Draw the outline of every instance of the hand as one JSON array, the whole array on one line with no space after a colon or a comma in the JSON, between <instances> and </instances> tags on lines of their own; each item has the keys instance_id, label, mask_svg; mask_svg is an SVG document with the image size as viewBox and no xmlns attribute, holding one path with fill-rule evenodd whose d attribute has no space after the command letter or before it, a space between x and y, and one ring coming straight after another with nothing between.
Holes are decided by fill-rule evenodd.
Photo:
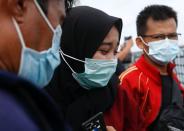
<instances>
[{"instance_id":1,"label":"hand","mask_svg":"<svg viewBox=\"0 0 184 131\"><path fill-rule=\"evenodd\" d=\"M114 127L110 126L106 126L107 131L116 131Z\"/></svg>"},{"instance_id":2,"label":"hand","mask_svg":"<svg viewBox=\"0 0 184 131\"><path fill-rule=\"evenodd\" d=\"M121 51L117 53L116 56L122 63L123 61L131 51L131 47L132 47L134 43L132 38L128 40L127 39L125 46L120 50Z\"/></svg>"},{"instance_id":3,"label":"hand","mask_svg":"<svg viewBox=\"0 0 184 131\"><path fill-rule=\"evenodd\" d=\"M126 40L124 44L121 44L121 46L120 51L128 49L129 51L130 49L134 44L134 42L132 38L128 40Z\"/></svg>"},{"instance_id":4,"label":"hand","mask_svg":"<svg viewBox=\"0 0 184 131\"><path fill-rule=\"evenodd\" d=\"M132 38L126 41L126 45L124 46L129 46L130 49L132 47L134 43Z\"/></svg>"}]
</instances>

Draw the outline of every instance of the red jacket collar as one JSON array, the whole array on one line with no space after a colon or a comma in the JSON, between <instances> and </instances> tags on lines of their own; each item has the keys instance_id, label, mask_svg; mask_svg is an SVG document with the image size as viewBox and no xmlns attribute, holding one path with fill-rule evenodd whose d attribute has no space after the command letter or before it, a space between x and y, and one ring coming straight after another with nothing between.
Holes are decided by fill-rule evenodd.
<instances>
[{"instance_id":1,"label":"red jacket collar","mask_svg":"<svg viewBox=\"0 0 184 131\"><path fill-rule=\"evenodd\" d=\"M160 73L158 69L154 66L148 63L144 57L144 55L142 55L135 64L135 66L137 66L143 73L156 82L156 83L161 84ZM171 75L172 75L173 70L175 66L175 64L171 63L168 64L168 68L167 71L168 69L168 74Z\"/></svg>"}]
</instances>

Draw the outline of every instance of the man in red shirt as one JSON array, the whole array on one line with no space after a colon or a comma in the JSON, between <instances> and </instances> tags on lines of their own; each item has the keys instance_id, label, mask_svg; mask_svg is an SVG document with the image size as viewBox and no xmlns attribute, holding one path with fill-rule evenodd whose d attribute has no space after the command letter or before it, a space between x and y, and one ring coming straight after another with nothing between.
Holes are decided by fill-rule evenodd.
<instances>
[{"instance_id":1,"label":"man in red shirt","mask_svg":"<svg viewBox=\"0 0 184 131\"><path fill-rule=\"evenodd\" d=\"M158 119L163 110L168 107L172 99L172 95L173 81L177 82L177 86L181 89L183 94L183 89L181 84L178 80L173 70L175 66L172 61L180 51L178 44L178 38L181 34L177 33L177 15L175 11L171 8L167 6L161 5L152 5L145 8L139 14L137 18L137 36L136 42L138 47L143 50L143 55L139 58L135 64L120 75L120 83L119 92L116 101L110 111L106 114L105 119L106 123L113 125L118 131L126 130L127 131L131 131L135 130L139 131L146 130L154 130Z\"/></svg>"}]
</instances>

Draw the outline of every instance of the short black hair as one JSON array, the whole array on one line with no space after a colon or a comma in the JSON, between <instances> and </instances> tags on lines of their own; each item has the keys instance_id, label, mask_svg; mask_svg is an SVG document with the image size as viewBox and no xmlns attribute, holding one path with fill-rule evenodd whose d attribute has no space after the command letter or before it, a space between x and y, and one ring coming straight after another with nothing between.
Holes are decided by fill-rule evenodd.
<instances>
[{"instance_id":1,"label":"short black hair","mask_svg":"<svg viewBox=\"0 0 184 131\"><path fill-rule=\"evenodd\" d=\"M47 14L48 8L48 1L50 0L37 0L38 2L45 14ZM65 0L65 8L67 12L73 5L74 1L75 0Z\"/></svg>"},{"instance_id":2,"label":"short black hair","mask_svg":"<svg viewBox=\"0 0 184 131\"><path fill-rule=\"evenodd\" d=\"M137 17L136 23L137 29L137 34L138 36L145 35L145 34L147 30L147 22L149 18L151 18L156 21L158 21L163 20L163 21L171 18L175 18L174 19L176 23L176 25L178 24L177 17L177 13L170 7L163 5L152 5L145 7L139 14Z\"/></svg>"}]
</instances>

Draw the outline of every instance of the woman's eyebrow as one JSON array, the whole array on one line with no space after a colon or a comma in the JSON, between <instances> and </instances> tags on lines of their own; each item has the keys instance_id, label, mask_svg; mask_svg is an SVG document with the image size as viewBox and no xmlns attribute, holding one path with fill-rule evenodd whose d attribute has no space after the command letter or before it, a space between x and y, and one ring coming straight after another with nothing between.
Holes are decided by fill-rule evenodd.
<instances>
[{"instance_id":1,"label":"woman's eyebrow","mask_svg":"<svg viewBox=\"0 0 184 131\"><path fill-rule=\"evenodd\" d=\"M111 46L112 46L112 43L110 42L104 42L100 45L102 46L102 45L106 46L104 45Z\"/></svg>"}]
</instances>

